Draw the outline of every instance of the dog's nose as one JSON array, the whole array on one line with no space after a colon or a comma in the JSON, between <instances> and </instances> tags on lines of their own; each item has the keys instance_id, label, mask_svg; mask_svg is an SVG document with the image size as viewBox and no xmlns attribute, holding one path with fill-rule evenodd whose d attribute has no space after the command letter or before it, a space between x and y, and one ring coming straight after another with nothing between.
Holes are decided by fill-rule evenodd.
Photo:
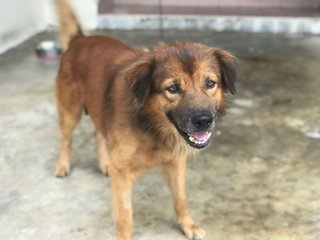
<instances>
[{"instance_id":1,"label":"dog's nose","mask_svg":"<svg viewBox=\"0 0 320 240\"><path fill-rule=\"evenodd\" d=\"M199 130L207 130L211 125L213 121L213 115L209 112L202 112L193 116L191 120L193 125Z\"/></svg>"}]
</instances>

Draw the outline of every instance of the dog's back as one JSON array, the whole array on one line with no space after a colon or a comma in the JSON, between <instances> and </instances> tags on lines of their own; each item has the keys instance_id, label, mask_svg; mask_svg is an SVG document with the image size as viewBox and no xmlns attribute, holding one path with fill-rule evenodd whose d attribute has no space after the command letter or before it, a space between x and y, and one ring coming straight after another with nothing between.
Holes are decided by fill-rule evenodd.
<instances>
[{"instance_id":1,"label":"dog's back","mask_svg":"<svg viewBox=\"0 0 320 240\"><path fill-rule=\"evenodd\" d=\"M120 72L123 65L131 59L136 57L137 52L121 42L111 37L99 36L91 36L87 37L78 37L72 40L68 48L64 53L61 61L61 65L57 79L57 94L59 94L59 88L63 88L64 93L66 91L65 87L72 86L73 91L77 89L79 100L83 107L87 109L97 129L101 131L103 127L102 118L103 118L102 114L106 111L107 107L102 105L106 103L104 98L109 95L114 85L115 78L115 74ZM114 98L108 98L108 105L113 105ZM72 99L72 105L75 103ZM64 101L62 98L60 101Z\"/></svg>"}]
</instances>

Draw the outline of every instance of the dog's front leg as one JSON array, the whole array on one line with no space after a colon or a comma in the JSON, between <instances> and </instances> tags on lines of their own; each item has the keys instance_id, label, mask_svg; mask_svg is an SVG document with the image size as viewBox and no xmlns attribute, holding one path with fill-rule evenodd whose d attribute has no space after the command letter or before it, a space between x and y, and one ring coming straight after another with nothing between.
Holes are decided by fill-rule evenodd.
<instances>
[{"instance_id":1,"label":"dog's front leg","mask_svg":"<svg viewBox=\"0 0 320 240\"><path fill-rule=\"evenodd\" d=\"M163 168L165 176L172 193L173 197L175 210L177 215L178 221L182 230L188 239L203 239L205 236L205 231L196 224L191 216L189 212L186 196L185 184L186 166L186 161L185 157L180 159L174 159L168 163L164 164Z\"/></svg>"},{"instance_id":2,"label":"dog's front leg","mask_svg":"<svg viewBox=\"0 0 320 240\"><path fill-rule=\"evenodd\" d=\"M110 180L111 178L112 194L113 210L116 226L116 230L117 240L131 240L132 230L132 204L131 202L133 177L128 170L118 170L110 166L109 170Z\"/></svg>"}]
</instances>

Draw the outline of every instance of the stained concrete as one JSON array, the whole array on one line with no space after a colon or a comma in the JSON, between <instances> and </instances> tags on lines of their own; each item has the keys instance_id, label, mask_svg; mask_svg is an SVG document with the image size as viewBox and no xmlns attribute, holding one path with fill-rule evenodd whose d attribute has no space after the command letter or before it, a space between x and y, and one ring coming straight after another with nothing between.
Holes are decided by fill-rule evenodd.
<instances>
[{"instance_id":1,"label":"stained concrete","mask_svg":"<svg viewBox=\"0 0 320 240\"><path fill-rule=\"evenodd\" d=\"M194 218L205 228L208 240L320 240L320 123L320 66L320 37L259 34L220 33L188 31L184 32L166 32L166 40L181 39L201 42L229 49L239 58L239 80L237 84L238 92L236 97L231 97L228 113L220 123L215 133L213 144L194 158L189 159L187 180L190 208ZM42 62L33 55L33 44L41 40L54 38L52 34L40 34L21 46L0 56L0 167L0 239L12 240L51 239L57 240L72 239L115 239L111 205L110 181L99 172L95 150L92 125L85 115L75 133L74 148L72 156L73 167L71 175L64 179L58 179L53 176L55 162L58 156L59 138L54 96L54 79L58 66L58 62ZM134 199L134 239L175 240L185 239L178 229L168 189L158 168L142 176L135 184ZM158 33L150 31L116 32L110 33L137 47L151 46L158 41Z\"/></svg>"}]
</instances>

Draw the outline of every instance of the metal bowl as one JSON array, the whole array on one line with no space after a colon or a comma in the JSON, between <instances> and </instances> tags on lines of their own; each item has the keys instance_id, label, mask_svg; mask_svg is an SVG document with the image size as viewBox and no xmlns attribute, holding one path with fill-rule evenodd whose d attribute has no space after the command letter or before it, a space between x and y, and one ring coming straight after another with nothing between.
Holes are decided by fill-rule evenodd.
<instances>
[{"instance_id":1,"label":"metal bowl","mask_svg":"<svg viewBox=\"0 0 320 240\"><path fill-rule=\"evenodd\" d=\"M44 41L35 45L35 52L39 59L44 60L55 60L60 59L60 58L62 51L60 47L53 41Z\"/></svg>"}]
</instances>

